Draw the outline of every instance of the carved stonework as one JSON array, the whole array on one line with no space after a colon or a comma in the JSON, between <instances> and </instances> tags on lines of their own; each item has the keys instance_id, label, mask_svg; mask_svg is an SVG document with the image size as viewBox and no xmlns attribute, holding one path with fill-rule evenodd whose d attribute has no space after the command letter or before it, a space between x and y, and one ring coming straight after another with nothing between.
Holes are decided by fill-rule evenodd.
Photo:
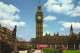
<instances>
[{"instance_id":1,"label":"carved stonework","mask_svg":"<svg viewBox=\"0 0 80 53\"><path fill-rule=\"evenodd\" d=\"M51 45L51 47L56 48L57 48L57 46L65 45L64 46L72 49L76 48L74 49L79 49L79 46L76 45L80 44L80 38L79 40L80 36L80 32L79 34L76 34L74 33L72 25L71 24L70 30L70 34L65 36L63 35L60 36L58 31L56 35L54 32L54 35L52 35L49 33L50 34L46 33L44 37L43 35L43 13L41 9L41 5L39 0L38 9L36 13L36 39L35 37L36 41L36 44L46 44ZM52 29L54 30L53 27ZM75 45L74 46L74 44L75 44ZM52 46L52 45L53 45L54 46Z\"/></svg>"},{"instance_id":2,"label":"carved stonework","mask_svg":"<svg viewBox=\"0 0 80 53\"><path fill-rule=\"evenodd\" d=\"M13 44L13 52L17 53L15 52L17 52L17 43L16 36L17 26L15 24L15 27L12 33L13 38L12 42Z\"/></svg>"},{"instance_id":3,"label":"carved stonework","mask_svg":"<svg viewBox=\"0 0 80 53\"><path fill-rule=\"evenodd\" d=\"M43 37L43 13L41 9L40 1L39 0L38 9L36 13L36 37L39 38ZM39 41L38 40L38 42L39 42Z\"/></svg>"}]
</instances>

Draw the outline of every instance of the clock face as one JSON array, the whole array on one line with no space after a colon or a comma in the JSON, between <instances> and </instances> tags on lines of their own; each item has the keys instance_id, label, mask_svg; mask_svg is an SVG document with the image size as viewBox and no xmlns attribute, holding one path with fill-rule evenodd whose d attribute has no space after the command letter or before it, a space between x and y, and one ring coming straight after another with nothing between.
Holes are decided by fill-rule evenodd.
<instances>
[{"instance_id":1,"label":"clock face","mask_svg":"<svg viewBox=\"0 0 80 53\"><path fill-rule=\"evenodd\" d=\"M41 16L38 16L38 19L41 19Z\"/></svg>"}]
</instances>

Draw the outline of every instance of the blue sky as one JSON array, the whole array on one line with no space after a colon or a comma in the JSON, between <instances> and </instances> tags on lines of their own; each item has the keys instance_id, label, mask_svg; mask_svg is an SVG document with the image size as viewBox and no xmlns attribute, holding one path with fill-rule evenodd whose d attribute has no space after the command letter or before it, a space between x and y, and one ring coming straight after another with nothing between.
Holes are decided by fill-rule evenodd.
<instances>
[{"instance_id":1,"label":"blue sky","mask_svg":"<svg viewBox=\"0 0 80 53\"><path fill-rule=\"evenodd\" d=\"M48 34L50 31L51 35L53 35L55 31L55 33L59 32L60 35L68 35L70 33L69 29L70 31L70 27L72 23L74 29L74 33L78 34L78 33L80 30L80 9L79 11L80 7L80 0L40 0L41 5L43 13L44 22L43 25L44 23L43 29L44 35L47 31ZM17 25L18 26L17 31L17 36L20 37L24 38L25 40L29 40L31 38L35 38L36 36L36 29L35 31L36 27L35 16L37 9L37 5L38 7L39 0L0 0L0 21L2 25L2 26L6 27L10 29L13 29L14 25Z\"/></svg>"}]
</instances>

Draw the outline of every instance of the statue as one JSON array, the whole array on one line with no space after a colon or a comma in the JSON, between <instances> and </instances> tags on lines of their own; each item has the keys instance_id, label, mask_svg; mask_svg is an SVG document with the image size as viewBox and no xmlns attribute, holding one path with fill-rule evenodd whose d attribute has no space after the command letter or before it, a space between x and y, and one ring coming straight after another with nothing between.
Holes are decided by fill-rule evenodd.
<instances>
[{"instance_id":1,"label":"statue","mask_svg":"<svg viewBox=\"0 0 80 53\"><path fill-rule=\"evenodd\" d=\"M17 53L17 45L16 34L17 28L16 30L17 26L15 24L15 27L12 33L12 39L13 51L15 53Z\"/></svg>"},{"instance_id":2,"label":"statue","mask_svg":"<svg viewBox=\"0 0 80 53\"><path fill-rule=\"evenodd\" d=\"M12 33L13 37L16 38L16 34L17 28L16 30L17 26L15 24L15 27Z\"/></svg>"}]
</instances>

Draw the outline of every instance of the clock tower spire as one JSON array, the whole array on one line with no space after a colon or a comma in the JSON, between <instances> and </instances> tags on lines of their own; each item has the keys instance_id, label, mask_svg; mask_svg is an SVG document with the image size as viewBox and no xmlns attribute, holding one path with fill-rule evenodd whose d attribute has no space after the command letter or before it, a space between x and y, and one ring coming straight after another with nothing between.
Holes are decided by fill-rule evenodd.
<instances>
[{"instance_id":1,"label":"clock tower spire","mask_svg":"<svg viewBox=\"0 0 80 53\"><path fill-rule=\"evenodd\" d=\"M43 13L41 9L41 7L40 0L39 1L38 8L36 14L36 38L38 38L38 39L43 37Z\"/></svg>"},{"instance_id":2,"label":"clock tower spire","mask_svg":"<svg viewBox=\"0 0 80 53\"><path fill-rule=\"evenodd\" d=\"M41 7L40 0L39 1L37 12L42 12L41 9Z\"/></svg>"}]
</instances>

